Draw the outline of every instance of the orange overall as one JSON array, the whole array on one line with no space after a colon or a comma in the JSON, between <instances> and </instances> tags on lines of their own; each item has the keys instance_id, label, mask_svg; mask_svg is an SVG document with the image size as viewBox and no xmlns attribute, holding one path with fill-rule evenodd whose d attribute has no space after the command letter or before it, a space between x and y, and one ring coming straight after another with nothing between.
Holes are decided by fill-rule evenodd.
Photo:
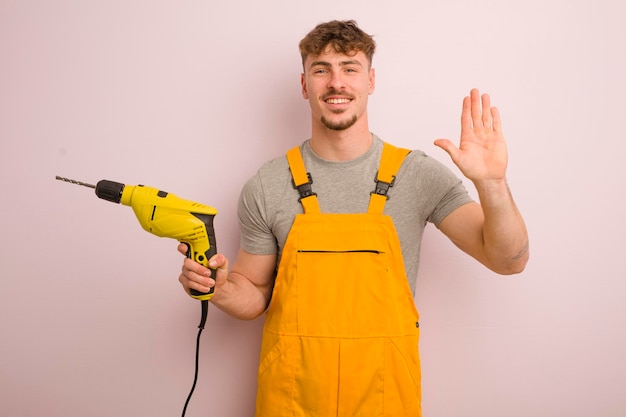
<instances>
[{"instance_id":1,"label":"orange overall","mask_svg":"<svg viewBox=\"0 0 626 417\"><path fill-rule=\"evenodd\" d=\"M408 151L385 143L375 189L371 196L367 214L321 214L315 193L311 191L310 182L298 147L288 151L287 156L294 181L300 192L304 213L297 215L286 241L264 329L258 377L256 417L307 416L324 417L328 416L363 417L376 416L421 417L420 365L418 352L419 330L418 315L407 280L399 241L391 218L383 213L387 190Z\"/></svg>"}]
</instances>

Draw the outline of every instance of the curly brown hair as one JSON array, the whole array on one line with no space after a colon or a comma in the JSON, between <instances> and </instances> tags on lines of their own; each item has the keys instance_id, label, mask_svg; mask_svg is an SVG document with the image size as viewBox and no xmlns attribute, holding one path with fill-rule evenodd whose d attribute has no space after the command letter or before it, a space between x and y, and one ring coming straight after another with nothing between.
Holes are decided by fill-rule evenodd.
<instances>
[{"instance_id":1,"label":"curly brown hair","mask_svg":"<svg viewBox=\"0 0 626 417\"><path fill-rule=\"evenodd\" d=\"M299 45L303 66L306 59L309 55L320 55L330 45L336 52L348 55L353 55L360 51L365 54L371 66L376 44L372 36L362 31L354 20L348 20L342 21L335 20L328 22L319 24L300 41Z\"/></svg>"}]
</instances>

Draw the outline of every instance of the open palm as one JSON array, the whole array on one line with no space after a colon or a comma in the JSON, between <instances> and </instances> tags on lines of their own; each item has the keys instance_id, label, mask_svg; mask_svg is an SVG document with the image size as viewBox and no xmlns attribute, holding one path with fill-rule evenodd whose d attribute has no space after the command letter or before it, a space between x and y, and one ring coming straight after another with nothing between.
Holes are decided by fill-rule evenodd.
<instances>
[{"instance_id":1,"label":"open palm","mask_svg":"<svg viewBox=\"0 0 626 417\"><path fill-rule=\"evenodd\" d=\"M466 177L474 182L484 180L499 180L505 177L507 162L507 152L506 143L502 132L500 116L497 108L491 107L489 95L485 94L481 95L477 89L472 89L469 96L464 98L461 119L461 136L458 148L449 139L438 139L433 143L449 153L452 160Z\"/></svg>"}]
</instances>

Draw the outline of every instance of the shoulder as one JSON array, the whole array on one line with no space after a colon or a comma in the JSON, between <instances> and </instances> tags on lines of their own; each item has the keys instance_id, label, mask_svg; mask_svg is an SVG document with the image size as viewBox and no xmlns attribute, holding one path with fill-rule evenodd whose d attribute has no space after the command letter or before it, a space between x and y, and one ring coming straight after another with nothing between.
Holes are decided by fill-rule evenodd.
<instances>
[{"instance_id":1,"label":"shoulder","mask_svg":"<svg viewBox=\"0 0 626 417\"><path fill-rule=\"evenodd\" d=\"M258 170L256 175L262 177L271 176L275 174L279 174L284 171L288 169L288 164L287 160L286 155L281 155L262 164Z\"/></svg>"},{"instance_id":2,"label":"shoulder","mask_svg":"<svg viewBox=\"0 0 626 417\"><path fill-rule=\"evenodd\" d=\"M289 177L289 167L285 153L263 163L252 177L247 180L245 188L262 186L268 183L274 183L278 180L284 181L284 179Z\"/></svg>"},{"instance_id":3,"label":"shoulder","mask_svg":"<svg viewBox=\"0 0 626 417\"><path fill-rule=\"evenodd\" d=\"M258 200L273 200L277 198L281 198L293 188L288 161L285 153L263 163L258 169L254 175L247 180L242 190L242 195L245 198L254 198Z\"/></svg>"},{"instance_id":4,"label":"shoulder","mask_svg":"<svg viewBox=\"0 0 626 417\"><path fill-rule=\"evenodd\" d=\"M446 182L451 181L457 182L458 176L448 167L445 164L421 150L412 150L407 156L404 163L401 168L399 175L406 175L418 177L428 181L442 181Z\"/></svg>"}]
</instances>

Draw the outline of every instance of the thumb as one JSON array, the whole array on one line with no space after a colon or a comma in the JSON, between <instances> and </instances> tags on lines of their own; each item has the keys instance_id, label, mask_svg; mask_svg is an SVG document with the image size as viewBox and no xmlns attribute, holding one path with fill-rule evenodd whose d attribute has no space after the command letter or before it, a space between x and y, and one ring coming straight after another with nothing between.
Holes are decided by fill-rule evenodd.
<instances>
[{"instance_id":1,"label":"thumb","mask_svg":"<svg viewBox=\"0 0 626 417\"><path fill-rule=\"evenodd\" d=\"M453 161L456 161L459 150L450 140L446 139L438 139L434 141L434 145L442 149L447 152Z\"/></svg>"},{"instance_id":2,"label":"thumb","mask_svg":"<svg viewBox=\"0 0 626 417\"><path fill-rule=\"evenodd\" d=\"M226 280L228 273L228 267L229 263L227 258L221 254L215 254L209 261L209 267L212 271L212 276L214 271L216 275L211 277L217 281L215 282Z\"/></svg>"}]
</instances>

